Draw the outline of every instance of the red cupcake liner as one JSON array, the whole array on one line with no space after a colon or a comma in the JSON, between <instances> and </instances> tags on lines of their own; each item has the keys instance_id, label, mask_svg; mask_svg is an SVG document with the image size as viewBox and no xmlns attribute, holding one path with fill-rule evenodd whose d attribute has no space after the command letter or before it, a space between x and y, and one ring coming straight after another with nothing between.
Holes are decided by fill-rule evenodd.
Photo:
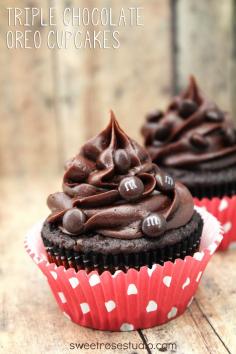
<instances>
[{"instance_id":1,"label":"red cupcake liner","mask_svg":"<svg viewBox=\"0 0 236 354\"><path fill-rule=\"evenodd\" d=\"M235 219L236 211L236 194L235 196L229 197L226 196L222 198L213 197L212 199L204 198L200 200L198 198L194 198L194 204L200 207L203 207L212 214L219 220L222 225L223 231L223 239L221 243L218 248L218 250L227 250L231 243L236 241L236 217Z\"/></svg>"},{"instance_id":2,"label":"red cupcake liner","mask_svg":"<svg viewBox=\"0 0 236 354\"><path fill-rule=\"evenodd\" d=\"M95 270L88 274L83 270L76 272L73 268L66 269L62 266L57 266L53 263L48 262L46 254L41 238L40 233L42 226L42 221L34 226L27 236L25 242L25 248L33 260L45 275L58 304L63 313L74 322L83 326L101 330L124 331L147 328L163 324L183 313L190 304L197 289L200 279L207 264L223 238L220 224L216 218L203 209L195 207L204 220L203 234L201 240L200 251L195 253L193 257L188 256L183 259L178 259L174 262L165 262L163 266L154 264L152 268L144 266L138 271L130 268L127 273L118 270L113 276L110 272L106 271L99 275Z\"/></svg>"}]
</instances>

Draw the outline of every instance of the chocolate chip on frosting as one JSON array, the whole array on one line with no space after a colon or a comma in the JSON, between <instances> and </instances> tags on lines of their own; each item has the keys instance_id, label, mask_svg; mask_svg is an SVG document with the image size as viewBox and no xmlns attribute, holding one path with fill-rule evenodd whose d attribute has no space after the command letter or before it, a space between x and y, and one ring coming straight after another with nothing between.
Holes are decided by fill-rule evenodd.
<instances>
[{"instance_id":1,"label":"chocolate chip on frosting","mask_svg":"<svg viewBox=\"0 0 236 354\"><path fill-rule=\"evenodd\" d=\"M131 177L127 177L122 179L120 183L118 188L119 192L123 199L127 200L128 201L133 201L139 199L143 193L144 189L144 185L140 178L136 177L137 176L133 176Z\"/></svg>"},{"instance_id":2,"label":"chocolate chip on frosting","mask_svg":"<svg viewBox=\"0 0 236 354\"><path fill-rule=\"evenodd\" d=\"M173 190L175 186L175 182L173 178L169 175L161 172L158 172L156 175L156 185L158 190L162 192L168 192Z\"/></svg>"},{"instance_id":3,"label":"chocolate chip on frosting","mask_svg":"<svg viewBox=\"0 0 236 354\"><path fill-rule=\"evenodd\" d=\"M163 117L163 112L159 110L154 110L156 111L150 112L148 113L146 117L147 122L153 123L158 121L159 119Z\"/></svg>"},{"instance_id":4,"label":"chocolate chip on frosting","mask_svg":"<svg viewBox=\"0 0 236 354\"><path fill-rule=\"evenodd\" d=\"M165 231L167 222L162 214L153 213L143 219L142 226L142 230L145 235L149 237L155 237L159 236Z\"/></svg>"},{"instance_id":5,"label":"chocolate chip on frosting","mask_svg":"<svg viewBox=\"0 0 236 354\"><path fill-rule=\"evenodd\" d=\"M194 133L190 138L190 141L192 145L198 149L203 150L205 150L209 145L207 138L203 136L198 133Z\"/></svg>"},{"instance_id":6,"label":"chocolate chip on frosting","mask_svg":"<svg viewBox=\"0 0 236 354\"><path fill-rule=\"evenodd\" d=\"M224 113L219 110L208 110L205 114L205 116L208 121L215 122L222 122L224 118Z\"/></svg>"},{"instance_id":7,"label":"chocolate chip on frosting","mask_svg":"<svg viewBox=\"0 0 236 354\"><path fill-rule=\"evenodd\" d=\"M115 151L114 156L114 161L117 171L121 173L125 173L129 170L131 163L130 157L124 149L119 149Z\"/></svg>"},{"instance_id":8,"label":"chocolate chip on frosting","mask_svg":"<svg viewBox=\"0 0 236 354\"><path fill-rule=\"evenodd\" d=\"M57 193L50 194L47 199L47 204L49 208L52 212L59 211L65 209L71 208L72 206L72 200L69 196L62 192L55 192Z\"/></svg>"},{"instance_id":9,"label":"chocolate chip on frosting","mask_svg":"<svg viewBox=\"0 0 236 354\"><path fill-rule=\"evenodd\" d=\"M193 101L190 99L185 99L180 103L178 111L179 115L183 118L187 118L192 115L196 110L197 112L198 107L197 103Z\"/></svg>"},{"instance_id":10,"label":"chocolate chip on frosting","mask_svg":"<svg viewBox=\"0 0 236 354\"><path fill-rule=\"evenodd\" d=\"M86 216L80 209L74 208L67 211L66 212L63 217L62 223L64 228L69 232L73 234L80 234L83 229L84 223L86 219Z\"/></svg>"},{"instance_id":11,"label":"chocolate chip on frosting","mask_svg":"<svg viewBox=\"0 0 236 354\"><path fill-rule=\"evenodd\" d=\"M154 139L159 141L163 141L167 139L171 130L170 126L167 124L165 125L157 125L156 130L154 135Z\"/></svg>"},{"instance_id":12,"label":"chocolate chip on frosting","mask_svg":"<svg viewBox=\"0 0 236 354\"><path fill-rule=\"evenodd\" d=\"M234 128L230 127L226 127L223 132L224 136L225 143L229 146L234 145L236 142L236 130Z\"/></svg>"}]
</instances>

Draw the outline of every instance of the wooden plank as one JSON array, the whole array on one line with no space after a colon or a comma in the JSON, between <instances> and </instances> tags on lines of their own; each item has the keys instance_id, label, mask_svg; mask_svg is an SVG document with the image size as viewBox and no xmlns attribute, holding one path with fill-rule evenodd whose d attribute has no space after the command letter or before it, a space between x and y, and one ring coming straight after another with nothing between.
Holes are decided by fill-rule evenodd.
<instances>
[{"instance_id":1,"label":"wooden plank","mask_svg":"<svg viewBox=\"0 0 236 354\"><path fill-rule=\"evenodd\" d=\"M66 158L72 155L81 144L85 140L96 134L105 127L109 119L109 110L113 108L122 126L132 137L141 140L139 131L146 112L158 106L164 106L170 93L171 84L170 33L170 12L169 3L161 0L151 0L147 2L143 0L131 1L128 5L125 0L114 2L95 0L89 2L76 0L72 0L69 4L70 7L78 8L83 6L93 8L111 7L115 17L123 6L126 10L130 6L143 7L144 21L144 26L120 28L120 49L82 49L76 50L72 48L56 51L56 57L58 68L58 91L57 95L61 98L58 102L65 149ZM68 6L68 1L63 1L59 9ZM110 30L109 26L96 28L96 30ZM65 97L70 98L71 102L67 103Z\"/></svg>"},{"instance_id":2,"label":"wooden plank","mask_svg":"<svg viewBox=\"0 0 236 354\"><path fill-rule=\"evenodd\" d=\"M0 45L1 54L0 59L1 68L0 75L0 115L1 119L0 140L0 174L4 175L15 174L31 174L48 173L55 172L58 168L60 156L58 147L57 124L53 103L54 84L51 70L52 66L51 54L50 50L46 47L45 40L48 31L48 27L40 27L37 23L32 27L12 26L8 27L6 7L19 7L18 1L10 0L3 0L0 5L0 20L1 24L0 31L1 38ZM9 30L26 30L39 30L43 40L42 48L36 49L8 49L6 45L6 32ZM31 1L30 6L35 7L41 7L45 10L48 4L47 0L39 1ZM48 12L44 11L44 20L47 21ZM50 158L50 163L46 163L48 158Z\"/></svg>"},{"instance_id":3,"label":"wooden plank","mask_svg":"<svg viewBox=\"0 0 236 354\"><path fill-rule=\"evenodd\" d=\"M201 86L209 98L213 99L223 108L230 111L233 111L231 96L230 98L231 84L232 47L234 40L232 33L232 23L233 1L230 0L222 1L211 0L207 1L179 0L177 3L177 16L178 28L176 36L178 49L177 56L178 74L180 87L186 87L189 74L194 74L198 79Z\"/></svg>"},{"instance_id":4,"label":"wooden plank","mask_svg":"<svg viewBox=\"0 0 236 354\"><path fill-rule=\"evenodd\" d=\"M212 327L214 328L220 338L223 338L223 342L230 352L235 352L236 344L236 300L235 267L236 249L233 249L226 252L222 252L215 257L213 262L209 264L206 274L202 279L202 284L196 297L200 310L204 313Z\"/></svg>"}]
</instances>

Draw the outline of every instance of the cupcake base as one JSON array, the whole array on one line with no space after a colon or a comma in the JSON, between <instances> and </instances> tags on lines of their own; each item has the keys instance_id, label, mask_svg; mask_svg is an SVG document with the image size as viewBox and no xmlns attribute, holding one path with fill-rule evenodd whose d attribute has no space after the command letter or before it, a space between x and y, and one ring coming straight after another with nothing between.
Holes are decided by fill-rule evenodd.
<instances>
[{"instance_id":1,"label":"cupcake base","mask_svg":"<svg viewBox=\"0 0 236 354\"><path fill-rule=\"evenodd\" d=\"M151 269L144 265L140 270L130 269L126 272L118 271L113 275L109 272L103 272L100 276L96 270L88 274L83 269L77 272L72 268L67 269L63 266L57 266L47 261L47 257L41 236L42 223L36 224L28 234L25 243L26 250L46 277L57 302L64 315L76 323L83 326L101 330L126 331L151 327L163 324L182 314L190 304L197 289L201 277L206 266L222 239L220 224L212 215L201 209L197 208L204 222L203 232L201 237L200 252L196 252L192 257L188 256L183 259L178 259L173 262L166 262L162 265L153 265Z\"/></svg>"},{"instance_id":2,"label":"cupcake base","mask_svg":"<svg viewBox=\"0 0 236 354\"><path fill-rule=\"evenodd\" d=\"M113 239L101 238L100 242L110 243L105 251L108 252L110 247L111 251L108 253L102 253L91 251L80 252L75 250L72 243L63 239L64 248L61 241L58 245L59 238L62 237L59 230L54 231L54 235L50 228L50 224L45 223L42 232L42 237L50 263L54 263L58 266L62 265L66 268L73 268L77 271L82 269L88 272L96 270L100 273L108 270L112 273L118 270L126 271L130 268L134 268L138 270L145 265L150 267L154 264L163 264L168 261L173 261L178 258L182 259L188 255L193 255L199 248L200 240L202 232L203 223L200 215L195 211L191 220L184 226L178 229L169 231L163 236L163 240L157 241L145 241L141 247L142 251L136 249L135 252L130 252L128 248L135 249L135 245L132 240L132 248L127 240L128 246L126 252L116 252L126 243L122 240L115 240L115 246ZM168 240L168 244L164 246L163 241ZM95 243L99 241L95 237ZM151 249L145 249L145 247L149 247ZM134 241L138 244L140 241ZM90 243L94 243L93 239ZM181 240L178 242L175 240Z\"/></svg>"}]
</instances>

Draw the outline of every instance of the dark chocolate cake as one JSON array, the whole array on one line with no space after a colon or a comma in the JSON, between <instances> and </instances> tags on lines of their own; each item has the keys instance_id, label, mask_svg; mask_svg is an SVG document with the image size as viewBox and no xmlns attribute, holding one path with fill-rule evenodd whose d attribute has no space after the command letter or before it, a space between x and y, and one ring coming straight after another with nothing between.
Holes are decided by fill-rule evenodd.
<instances>
[{"instance_id":1,"label":"dark chocolate cake","mask_svg":"<svg viewBox=\"0 0 236 354\"><path fill-rule=\"evenodd\" d=\"M45 222L42 231L42 238L47 251L49 261L67 267L72 267L77 270L84 269L88 271L96 269L100 272L107 270L113 272L118 269L125 270L133 267L137 269L144 265L150 266L155 263L163 264L166 260L173 261L177 258L183 258L187 255L191 255L198 250L203 224L201 217L193 208L193 199L187 188L180 183L175 181L170 175L161 171L157 166L153 164L147 151L130 138L121 130L112 112L111 120L107 128L96 137L87 142L76 156L67 163L63 181L63 192L52 193L48 198L48 203L51 213Z\"/></svg>"}]
</instances>

